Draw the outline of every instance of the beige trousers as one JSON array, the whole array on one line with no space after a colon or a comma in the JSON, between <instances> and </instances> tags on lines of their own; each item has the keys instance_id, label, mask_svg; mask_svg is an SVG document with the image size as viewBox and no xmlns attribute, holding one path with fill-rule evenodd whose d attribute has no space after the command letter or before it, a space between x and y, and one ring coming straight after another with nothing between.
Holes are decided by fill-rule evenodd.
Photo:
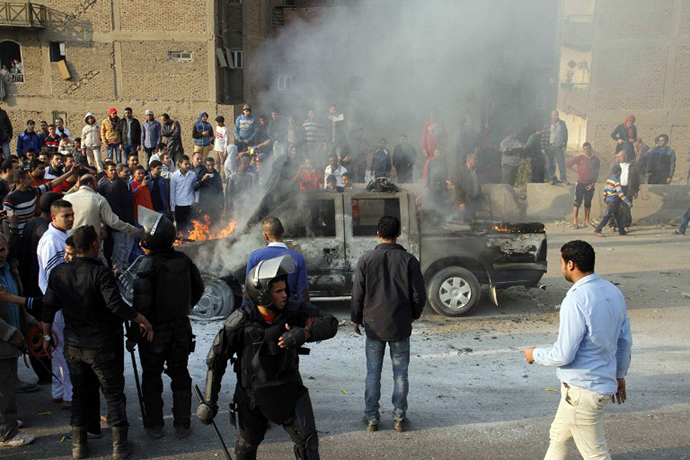
<instances>
[{"instance_id":1,"label":"beige trousers","mask_svg":"<svg viewBox=\"0 0 690 460\"><path fill-rule=\"evenodd\" d=\"M561 398L558 410L550 430L550 445L544 460L565 460L567 456L567 447L569 440L573 439L580 453L585 460L611 460L604 431L603 420L604 409L610 401L611 397L585 389L570 385L561 387Z\"/></svg>"},{"instance_id":2,"label":"beige trousers","mask_svg":"<svg viewBox=\"0 0 690 460\"><path fill-rule=\"evenodd\" d=\"M100 148L94 148L84 147L83 150L86 156L89 165L97 167L98 172L103 171L103 167Z\"/></svg>"}]
</instances>

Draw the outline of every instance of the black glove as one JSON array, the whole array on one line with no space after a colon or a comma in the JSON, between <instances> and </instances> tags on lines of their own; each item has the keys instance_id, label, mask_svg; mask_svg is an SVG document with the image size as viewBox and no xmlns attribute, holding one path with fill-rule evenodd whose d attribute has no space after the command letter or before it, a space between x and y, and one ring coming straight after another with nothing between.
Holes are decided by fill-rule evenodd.
<instances>
[{"instance_id":1,"label":"black glove","mask_svg":"<svg viewBox=\"0 0 690 460\"><path fill-rule=\"evenodd\" d=\"M306 334L304 328L297 327L285 332L282 336L283 341L285 344L287 349L291 349L298 348L306 342Z\"/></svg>"},{"instance_id":2,"label":"black glove","mask_svg":"<svg viewBox=\"0 0 690 460\"><path fill-rule=\"evenodd\" d=\"M206 403L200 403L197 409L197 416L201 423L207 425L211 424L218 411L218 407L217 404L210 405Z\"/></svg>"}]
</instances>

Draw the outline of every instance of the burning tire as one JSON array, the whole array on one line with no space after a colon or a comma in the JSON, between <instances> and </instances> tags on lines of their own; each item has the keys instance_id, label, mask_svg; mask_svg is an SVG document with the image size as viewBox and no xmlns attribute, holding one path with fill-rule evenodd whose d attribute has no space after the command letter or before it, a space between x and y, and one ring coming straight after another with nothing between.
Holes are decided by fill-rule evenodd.
<instances>
[{"instance_id":1,"label":"burning tire","mask_svg":"<svg viewBox=\"0 0 690 460\"><path fill-rule=\"evenodd\" d=\"M215 319L223 319L229 315L234 309L236 301L234 293L230 285L221 279L209 274L201 274L204 281L204 292L200 300L193 308L191 315L200 319L208 320Z\"/></svg>"},{"instance_id":2,"label":"burning tire","mask_svg":"<svg viewBox=\"0 0 690 460\"><path fill-rule=\"evenodd\" d=\"M481 294L481 286L475 275L467 269L460 267L448 267L437 272L432 278L428 288L428 295L431 306L438 313L442 315L454 317L466 314L474 308L479 302Z\"/></svg>"}]
</instances>

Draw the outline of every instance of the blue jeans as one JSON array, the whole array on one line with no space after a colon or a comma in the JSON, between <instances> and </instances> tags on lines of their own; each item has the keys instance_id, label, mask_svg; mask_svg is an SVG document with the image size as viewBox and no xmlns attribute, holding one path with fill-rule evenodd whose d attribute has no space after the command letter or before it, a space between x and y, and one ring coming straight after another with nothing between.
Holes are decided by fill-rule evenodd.
<instances>
[{"instance_id":1,"label":"blue jeans","mask_svg":"<svg viewBox=\"0 0 690 460\"><path fill-rule=\"evenodd\" d=\"M106 153L107 159L112 160L113 160L113 153L115 153L116 163L119 164L122 162L121 150L119 144L108 144Z\"/></svg>"},{"instance_id":2,"label":"blue jeans","mask_svg":"<svg viewBox=\"0 0 690 460\"><path fill-rule=\"evenodd\" d=\"M124 154L125 160L127 160L130 156L134 155L138 155L137 154L138 145L132 145L122 144L122 150Z\"/></svg>"},{"instance_id":3,"label":"blue jeans","mask_svg":"<svg viewBox=\"0 0 690 460\"><path fill-rule=\"evenodd\" d=\"M679 233L685 235L687 230L688 224L690 221L690 207L688 207L685 212L682 218L680 225L678 229Z\"/></svg>"},{"instance_id":4,"label":"blue jeans","mask_svg":"<svg viewBox=\"0 0 690 460\"><path fill-rule=\"evenodd\" d=\"M597 227L596 226L595 232L600 233L612 218L616 227L618 228L619 234L624 235L626 234L624 228L620 223L621 219L620 213L621 207L623 203L619 198L614 201L606 202L607 208L602 219Z\"/></svg>"},{"instance_id":5,"label":"blue jeans","mask_svg":"<svg viewBox=\"0 0 690 460\"><path fill-rule=\"evenodd\" d=\"M405 420L408 406L407 398L409 390L408 375L410 356L410 337L397 341L381 341L367 337L366 342L366 350L367 370L365 396L365 415L367 420L380 420L379 401L381 394L381 375L386 344L388 344L393 368L394 386L392 401L394 408L394 420Z\"/></svg>"},{"instance_id":6,"label":"blue jeans","mask_svg":"<svg viewBox=\"0 0 690 460\"><path fill-rule=\"evenodd\" d=\"M556 162L558 166L560 178L560 182L565 183L566 181L566 167L564 154L564 150L560 146L551 145L546 150L546 166L548 179L553 182L556 178Z\"/></svg>"}]
</instances>

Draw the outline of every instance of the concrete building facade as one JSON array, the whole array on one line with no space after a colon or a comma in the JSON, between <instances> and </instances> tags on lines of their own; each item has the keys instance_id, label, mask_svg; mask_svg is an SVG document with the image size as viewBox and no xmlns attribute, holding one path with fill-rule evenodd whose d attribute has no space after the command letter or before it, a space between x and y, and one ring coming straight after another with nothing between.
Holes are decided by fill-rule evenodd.
<instances>
[{"instance_id":1,"label":"concrete building facade","mask_svg":"<svg viewBox=\"0 0 690 460\"><path fill-rule=\"evenodd\" d=\"M136 0L44 0L40 5L18 2L0 4L0 60L5 67L6 97L2 104L9 113L17 132L24 129L26 119L50 121L59 116L65 118L67 126L76 132L83 126L83 116L88 110L96 114L99 121L106 117L108 108L117 107L121 113L128 105L141 120L145 109L150 108L158 115L165 112L182 123L184 144L191 145L192 124L202 109L212 115L221 114L231 121L241 103L251 100L257 89L244 75L244 70L253 53L272 29L271 0L178 0L171 2ZM21 76L8 75L15 60L20 62Z\"/></svg>"},{"instance_id":2,"label":"concrete building facade","mask_svg":"<svg viewBox=\"0 0 690 460\"><path fill-rule=\"evenodd\" d=\"M670 144L677 153L677 165L673 183L685 184L689 174L688 153L690 145L690 2L685 0L561 0L560 4L557 49L560 57L558 99L557 107L568 125L572 147L578 147L586 140L591 142L606 164L612 163L615 144L609 135L630 113L636 116L639 135L645 143L653 147L655 137L663 133L670 135Z\"/></svg>"}]
</instances>

